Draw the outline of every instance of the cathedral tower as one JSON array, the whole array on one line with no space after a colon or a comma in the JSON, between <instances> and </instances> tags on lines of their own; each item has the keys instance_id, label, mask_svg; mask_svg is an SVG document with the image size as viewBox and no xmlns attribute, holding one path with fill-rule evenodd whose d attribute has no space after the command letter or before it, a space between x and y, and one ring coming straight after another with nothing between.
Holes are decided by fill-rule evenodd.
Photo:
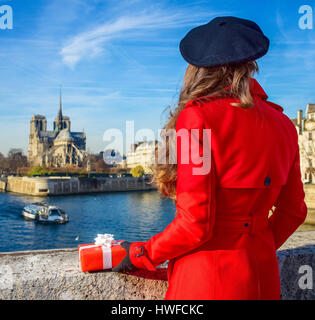
<instances>
[{"instance_id":1,"label":"cathedral tower","mask_svg":"<svg viewBox=\"0 0 315 320\"><path fill-rule=\"evenodd\" d=\"M65 116L63 116L62 111L62 97L61 88L60 90L59 105L59 109L57 117L55 119L53 128L55 133L57 133L61 131L62 130L66 129L70 131L70 121L69 117Z\"/></svg>"},{"instance_id":2,"label":"cathedral tower","mask_svg":"<svg viewBox=\"0 0 315 320\"><path fill-rule=\"evenodd\" d=\"M76 166L82 166L87 153L86 152L86 136L84 132L70 132L70 118L62 114L62 95L60 89L59 106L58 114L53 124L53 130L47 130L47 122L45 116L37 115L32 116L30 123L30 130L28 156L28 162L34 166L62 167L67 165Z\"/></svg>"}]
</instances>

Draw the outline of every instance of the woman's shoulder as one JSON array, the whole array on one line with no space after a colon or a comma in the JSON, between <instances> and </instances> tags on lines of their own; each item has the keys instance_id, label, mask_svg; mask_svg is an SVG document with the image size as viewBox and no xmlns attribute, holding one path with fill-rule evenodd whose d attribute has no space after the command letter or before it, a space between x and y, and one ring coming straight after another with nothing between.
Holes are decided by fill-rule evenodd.
<instances>
[{"instance_id":1,"label":"woman's shoulder","mask_svg":"<svg viewBox=\"0 0 315 320\"><path fill-rule=\"evenodd\" d=\"M222 115L226 114L231 108L231 102L239 102L238 100L230 97L223 97L218 95L214 96L204 96L191 100L185 104L184 108L180 113L177 122L177 127L195 128L199 128L205 126L205 122L208 126L210 122L216 122L217 117L223 119Z\"/></svg>"},{"instance_id":2,"label":"woman's shoulder","mask_svg":"<svg viewBox=\"0 0 315 320\"><path fill-rule=\"evenodd\" d=\"M190 105L186 104L183 110L181 110L177 119L176 126L176 130L183 129L181 128L194 129L198 129L203 127L204 125L204 115L202 109L196 104L192 104Z\"/></svg>"},{"instance_id":3,"label":"woman's shoulder","mask_svg":"<svg viewBox=\"0 0 315 320\"><path fill-rule=\"evenodd\" d=\"M288 127L294 131L296 131L294 124L290 118L284 113L284 108L281 106L275 103L265 100L263 101L265 109L268 109L268 107L270 111L268 112L270 113L277 119L283 121L286 125Z\"/></svg>"},{"instance_id":4,"label":"woman's shoulder","mask_svg":"<svg viewBox=\"0 0 315 320\"><path fill-rule=\"evenodd\" d=\"M269 101L265 100L265 101L268 105L274 109L275 109L281 112L282 113L284 112L284 108L279 105Z\"/></svg>"}]
</instances>

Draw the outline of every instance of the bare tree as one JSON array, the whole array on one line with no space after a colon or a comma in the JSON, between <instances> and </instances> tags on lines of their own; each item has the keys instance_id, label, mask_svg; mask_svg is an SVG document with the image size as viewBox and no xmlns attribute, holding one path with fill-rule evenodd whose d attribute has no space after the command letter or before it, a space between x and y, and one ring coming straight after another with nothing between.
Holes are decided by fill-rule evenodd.
<instances>
[{"instance_id":1,"label":"bare tree","mask_svg":"<svg viewBox=\"0 0 315 320\"><path fill-rule=\"evenodd\" d=\"M7 165L10 172L17 173L18 169L19 168L28 166L27 165L27 157L23 154L23 150L21 149L10 149L9 153L8 151L7 161Z\"/></svg>"}]
</instances>

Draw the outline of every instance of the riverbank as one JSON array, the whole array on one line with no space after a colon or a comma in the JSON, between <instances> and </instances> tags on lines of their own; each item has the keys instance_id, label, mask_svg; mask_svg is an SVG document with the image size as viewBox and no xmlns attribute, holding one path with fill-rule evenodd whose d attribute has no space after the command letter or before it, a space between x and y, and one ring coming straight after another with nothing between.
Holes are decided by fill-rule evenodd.
<instances>
[{"instance_id":1,"label":"riverbank","mask_svg":"<svg viewBox=\"0 0 315 320\"><path fill-rule=\"evenodd\" d=\"M84 178L62 177L18 177L8 176L10 177L0 180L0 190L27 195L44 197L51 196L70 195L94 193L114 192L131 191L141 191L154 190L155 186L145 177L141 178L126 177L118 178L103 178L99 177L95 178Z\"/></svg>"}]
</instances>

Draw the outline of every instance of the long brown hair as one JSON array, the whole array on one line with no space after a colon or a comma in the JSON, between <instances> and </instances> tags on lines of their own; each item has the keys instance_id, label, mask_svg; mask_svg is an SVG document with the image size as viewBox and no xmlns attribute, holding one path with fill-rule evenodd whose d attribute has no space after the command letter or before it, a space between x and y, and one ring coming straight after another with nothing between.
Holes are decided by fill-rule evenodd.
<instances>
[{"instance_id":1,"label":"long brown hair","mask_svg":"<svg viewBox=\"0 0 315 320\"><path fill-rule=\"evenodd\" d=\"M232 104L242 108L249 108L253 107L253 100L250 91L250 78L259 70L256 61L251 61L246 63L231 65L225 65L217 67L197 67L189 64L185 73L177 107L174 112L170 111L170 116L164 127L165 130L175 129L178 116L188 102L202 97L218 95L222 97L227 96L239 99L240 103ZM159 145L156 146L155 153L155 163L152 169L153 173L153 177L152 181L163 195L176 201L177 165L169 163L169 142L167 139L164 146L166 157L166 164L160 164L158 160L158 155Z\"/></svg>"}]
</instances>

